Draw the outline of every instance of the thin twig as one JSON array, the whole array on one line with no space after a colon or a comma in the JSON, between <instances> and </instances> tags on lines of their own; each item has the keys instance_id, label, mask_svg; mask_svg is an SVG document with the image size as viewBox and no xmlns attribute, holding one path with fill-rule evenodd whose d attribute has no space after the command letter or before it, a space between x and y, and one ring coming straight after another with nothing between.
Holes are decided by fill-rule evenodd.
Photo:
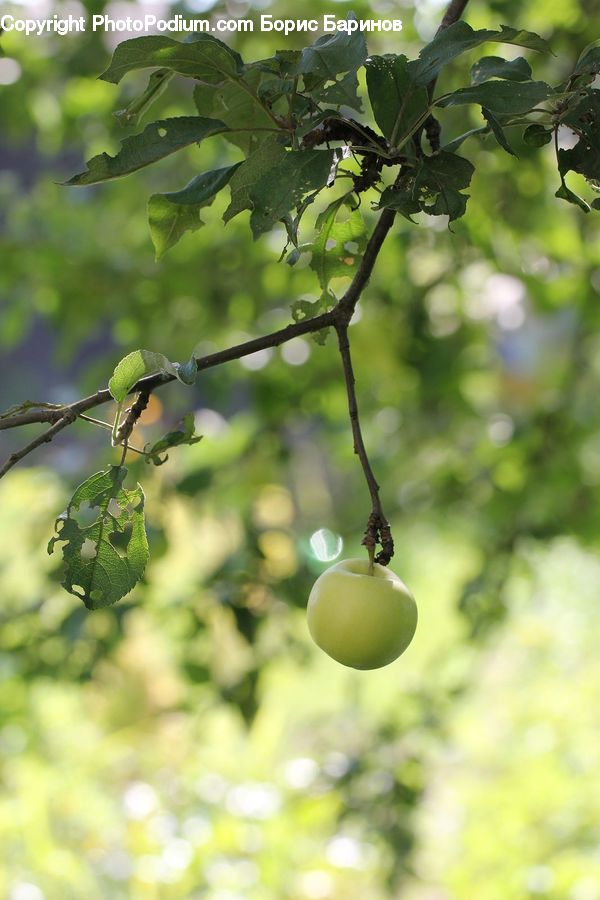
<instances>
[{"instance_id":1,"label":"thin twig","mask_svg":"<svg viewBox=\"0 0 600 900\"><path fill-rule=\"evenodd\" d=\"M282 329L197 359L197 370L201 371L218 366L226 362L239 359L261 350L281 345L295 337L319 331L335 323L335 310L331 310L326 313L291 324ZM0 469L0 478L18 462L42 444L50 441L65 427L89 410L114 400L108 389L100 389L95 393L63 408L60 412L61 418L47 431L19 450L14 452ZM174 376L159 374L143 378L131 389L130 393L138 393L142 391L150 393L159 387L175 380ZM12 425L6 427L16 427L21 424L21 416L16 416L2 421L12 421ZM45 417L35 418L28 416L27 424L46 421ZM40 409L39 414L48 412Z\"/></svg>"},{"instance_id":2,"label":"thin twig","mask_svg":"<svg viewBox=\"0 0 600 900\"><path fill-rule=\"evenodd\" d=\"M38 447L45 443L52 441L55 436L62 430L73 422L76 418L70 409L64 413L62 418L49 429L43 433L19 450L12 453L0 468L0 478L2 478L13 466Z\"/></svg>"}]
</instances>

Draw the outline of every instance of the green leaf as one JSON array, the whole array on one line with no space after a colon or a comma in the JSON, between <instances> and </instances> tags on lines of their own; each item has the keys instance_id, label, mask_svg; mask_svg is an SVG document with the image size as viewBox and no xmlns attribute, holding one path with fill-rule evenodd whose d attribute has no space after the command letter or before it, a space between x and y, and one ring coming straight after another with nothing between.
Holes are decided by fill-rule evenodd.
<instances>
[{"instance_id":1,"label":"green leaf","mask_svg":"<svg viewBox=\"0 0 600 900\"><path fill-rule=\"evenodd\" d=\"M322 291L327 291L329 283L333 277L353 277L364 252L367 241L365 225L360 211L350 209L347 195L334 201L317 218L316 225L317 235L309 248L312 252L310 267L317 274ZM346 217L340 221L340 213Z\"/></svg>"},{"instance_id":2,"label":"green leaf","mask_svg":"<svg viewBox=\"0 0 600 900\"><path fill-rule=\"evenodd\" d=\"M537 148L541 147L549 143L552 139L552 130L549 130L540 124L535 123L528 126L523 133L523 141L529 146Z\"/></svg>"},{"instance_id":3,"label":"green leaf","mask_svg":"<svg viewBox=\"0 0 600 900\"><path fill-rule=\"evenodd\" d=\"M181 190L174 192L168 192L161 195L173 203L189 205L205 206L211 204L218 192L228 184L234 173L242 163L237 163L230 166L205 172L196 176Z\"/></svg>"},{"instance_id":4,"label":"green leaf","mask_svg":"<svg viewBox=\"0 0 600 900\"><path fill-rule=\"evenodd\" d=\"M304 299L295 300L291 305L292 316L295 322L300 322L308 318L312 318L325 312L329 309L337 302L337 298L329 291L323 291L321 295L316 301L312 301ZM330 329L331 328L327 327L316 332L312 332L312 338L318 344L323 346L326 342Z\"/></svg>"},{"instance_id":5,"label":"green leaf","mask_svg":"<svg viewBox=\"0 0 600 900\"><path fill-rule=\"evenodd\" d=\"M380 198L379 204L379 208L389 208L399 213L412 222L414 222L412 216L421 211L421 205L419 201L414 198L413 193L415 178L414 174L408 174L399 179L395 185L384 190Z\"/></svg>"},{"instance_id":6,"label":"green leaf","mask_svg":"<svg viewBox=\"0 0 600 900\"><path fill-rule=\"evenodd\" d=\"M426 85L439 74L442 68L459 55L486 42L501 42L521 46L541 52L549 52L549 45L537 34L504 26L498 31L484 29L476 31L464 21L460 20L439 33L420 53L414 69L415 82L420 85Z\"/></svg>"},{"instance_id":7,"label":"green leaf","mask_svg":"<svg viewBox=\"0 0 600 900\"><path fill-rule=\"evenodd\" d=\"M312 91L312 97L316 102L334 106L340 106L345 105L358 112L362 112L362 103L358 93L359 84L357 75L355 70L346 74L339 80L317 91Z\"/></svg>"},{"instance_id":8,"label":"green leaf","mask_svg":"<svg viewBox=\"0 0 600 900\"><path fill-rule=\"evenodd\" d=\"M470 183L474 168L469 161L452 153L442 151L432 156L422 158L418 170L403 177L399 184L384 191L380 201L380 205L396 210L409 219L419 210L431 215L448 215L451 222L465 213L468 195L461 193Z\"/></svg>"},{"instance_id":9,"label":"green leaf","mask_svg":"<svg viewBox=\"0 0 600 900\"><path fill-rule=\"evenodd\" d=\"M551 87L543 82L534 81L521 83L502 81L489 81L481 84L457 90L451 94L439 98L435 101L438 106L446 107L471 103L476 103L496 114L507 115L515 115L527 112L542 102L546 101L554 93Z\"/></svg>"},{"instance_id":10,"label":"green leaf","mask_svg":"<svg viewBox=\"0 0 600 900\"><path fill-rule=\"evenodd\" d=\"M586 74L595 76L600 73L600 38L586 46L580 55L572 75L576 76Z\"/></svg>"},{"instance_id":11,"label":"green leaf","mask_svg":"<svg viewBox=\"0 0 600 900\"><path fill-rule=\"evenodd\" d=\"M252 209L253 205L250 194L252 188L258 183L265 173L270 170L282 160L286 153L283 140L279 135L270 135L259 147L240 167L233 175L230 182L231 196L231 203L222 217L226 223L245 209Z\"/></svg>"},{"instance_id":12,"label":"green leaf","mask_svg":"<svg viewBox=\"0 0 600 900\"><path fill-rule=\"evenodd\" d=\"M591 210L589 204L567 187L566 183L563 181L561 185L554 195L558 198L567 200L570 203L579 207L583 212L587 213Z\"/></svg>"},{"instance_id":13,"label":"green leaf","mask_svg":"<svg viewBox=\"0 0 600 900\"><path fill-rule=\"evenodd\" d=\"M561 124L566 125L593 147L597 147L600 137L600 90L587 90L574 96L574 101L561 117Z\"/></svg>"},{"instance_id":14,"label":"green leaf","mask_svg":"<svg viewBox=\"0 0 600 900\"><path fill-rule=\"evenodd\" d=\"M459 148L466 139L479 134L486 134L488 130L488 126L480 126L482 127L475 128L459 135L458 136L442 146L441 149L447 152L453 152Z\"/></svg>"},{"instance_id":15,"label":"green leaf","mask_svg":"<svg viewBox=\"0 0 600 900\"><path fill-rule=\"evenodd\" d=\"M77 488L65 512L56 521L56 534L48 543L48 553L52 553L57 542L65 542L62 550L65 569L63 584L67 591L82 599L87 608L95 609L111 605L130 592L141 578L149 557L144 520L144 494L140 484L129 491L122 486L128 470L121 466L111 466L108 470L96 473ZM84 502L93 510L98 509L98 515L92 524L84 527L79 522L76 515Z\"/></svg>"},{"instance_id":16,"label":"green leaf","mask_svg":"<svg viewBox=\"0 0 600 900\"><path fill-rule=\"evenodd\" d=\"M108 384L109 391L117 403L122 403L127 395L138 381L145 376L158 372L178 378L177 367L162 354L146 350L136 350L127 355L118 363Z\"/></svg>"},{"instance_id":17,"label":"green leaf","mask_svg":"<svg viewBox=\"0 0 600 900\"><path fill-rule=\"evenodd\" d=\"M200 211L211 204L219 191L228 184L234 173L241 163L199 174L192 179L185 188L179 191L152 195L148 203L148 217L151 235L156 253L156 258L160 259L168 249L175 245L185 232L198 230L203 224L200 218Z\"/></svg>"},{"instance_id":18,"label":"green leaf","mask_svg":"<svg viewBox=\"0 0 600 900\"><path fill-rule=\"evenodd\" d=\"M577 101L562 117L561 121L575 132L578 136L578 140L573 148L558 150L558 166L563 182L564 193L557 195L572 202L577 202L572 199L575 195L564 186L564 177L567 172L574 171L584 176L595 189L600 177L600 91L590 90L578 97ZM589 205L582 200L578 205Z\"/></svg>"},{"instance_id":19,"label":"green leaf","mask_svg":"<svg viewBox=\"0 0 600 900\"><path fill-rule=\"evenodd\" d=\"M191 144L198 144L207 137L225 131L227 126L222 122L214 119L190 116L160 120L148 125L141 133L125 138L121 143L121 149L114 158L105 153L93 157L87 163L87 171L74 176L65 184L69 185L90 185L129 174L153 163Z\"/></svg>"},{"instance_id":20,"label":"green leaf","mask_svg":"<svg viewBox=\"0 0 600 900\"><path fill-rule=\"evenodd\" d=\"M406 56L389 54L382 56L372 56L367 60L366 67L368 92L375 119L382 132L394 146L401 146L403 137L409 134L428 109L429 101L426 87L417 86L413 79L412 70Z\"/></svg>"},{"instance_id":21,"label":"green leaf","mask_svg":"<svg viewBox=\"0 0 600 900\"><path fill-rule=\"evenodd\" d=\"M511 155L516 156L515 152L510 145L501 124L491 111L490 111L482 107L482 113L499 145L508 153Z\"/></svg>"},{"instance_id":22,"label":"green leaf","mask_svg":"<svg viewBox=\"0 0 600 900\"><path fill-rule=\"evenodd\" d=\"M279 162L264 174L250 187L249 192L252 208L250 223L254 238L268 231L293 208L299 205L308 193L322 189L329 181L334 163L334 151L324 150L301 150L286 152Z\"/></svg>"},{"instance_id":23,"label":"green leaf","mask_svg":"<svg viewBox=\"0 0 600 900\"><path fill-rule=\"evenodd\" d=\"M115 114L121 125L135 126L140 120L142 116L164 91L174 74L170 69L161 69L154 72L150 75L147 87L140 97L131 102L126 109L116 112Z\"/></svg>"},{"instance_id":24,"label":"green leaf","mask_svg":"<svg viewBox=\"0 0 600 900\"><path fill-rule=\"evenodd\" d=\"M593 146L581 138L573 148L559 150L558 155L559 170L563 175L569 171L573 171L583 175L589 182L600 181L600 143Z\"/></svg>"},{"instance_id":25,"label":"green leaf","mask_svg":"<svg viewBox=\"0 0 600 900\"><path fill-rule=\"evenodd\" d=\"M285 148L279 135L272 135L246 160L234 174L229 185L231 189L231 202L223 214L223 221L227 222L239 213L246 209L252 209L252 200L250 196L250 192L256 183L263 177L264 173L281 161L285 155Z\"/></svg>"},{"instance_id":26,"label":"green leaf","mask_svg":"<svg viewBox=\"0 0 600 900\"><path fill-rule=\"evenodd\" d=\"M155 251L155 257L157 261L188 232L194 232L204 226L200 216L200 207L196 206L174 204L160 194L153 194L148 201L148 220L151 238Z\"/></svg>"},{"instance_id":27,"label":"green leaf","mask_svg":"<svg viewBox=\"0 0 600 900\"><path fill-rule=\"evenodd\" d=\"M358 30L352 32L338 31L333 34L327 34L317 39L314 44L304 49L297 67L296 73L312 77L307 85L308 90L328 80L336 81L339 74L356 70L367 59L368 52L363 32ZM355 19L354 15L350 14L347 19Z\"/></svg>"},{"instance_id":28,"label":"green leaf","mask_svg":"<svg viewBox=\"0 0 600 900\"><path fill-rule=\"evenodd\" d=\"M494 56L488 56L481 59L471 67L471 81L473 85L479 84L492 78L499 78L507 80L520 82L530 80L532 72L528 62L522 57L518 57L512 60L506 60L500 57Z\"/></svg>"},{"instance_id":29,"label":"green leaf","mask_svg":"<svg viewBox=\"0 0 600 900\"><path fill-rule=\"evenodd\" d=\"M239 81L230 81L224 84L214 86L203 84L197 85L194 90L194 100L199 113L223 121L233 131L224 135L226 139L242 149L246 156L255 150L272 132L275 127L274 122L256 95L263 75L259 70L251 70Z\"/></svg>"},{"instance_id":30,"label":"green leaf","mask_svg":"<svg viewBox=\"0 0 600 900\"><path fill-rule=\"evenodd\" d=\"M192 413L188 413L183 419L179 428L173 431L167 433L152 445L146 445L145 450L147 463L152 462L155 466L159 466L165 463L168 458L168 454L161 458L160 454L174 447L184 445L194 445L202 440L202 436L195 433L195 428L194 417Z\"/></svg>"},{"instance_id":31,"label":"green leaf","mask_svg":"<svg viewBox=\"0 0 600 900\"><path fill-rule=\"evenodd\" d=\"M239 55L222 42L208 34L200 34L194 41L182 43L165 36L146 36L125 41L117 46L109 67L99 78L116 84L128 73L134 70L151 67L164 68L209 84L217 84L230 79L237 79L242 72L243 63Z\"/></svg>"}]
</instances>

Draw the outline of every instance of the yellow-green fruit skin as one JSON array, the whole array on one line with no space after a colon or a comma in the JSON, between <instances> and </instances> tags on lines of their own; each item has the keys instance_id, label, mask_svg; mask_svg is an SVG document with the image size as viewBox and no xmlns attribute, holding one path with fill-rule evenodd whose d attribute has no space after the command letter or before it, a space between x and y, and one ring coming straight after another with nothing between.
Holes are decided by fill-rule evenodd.
<instances>
[{"instance_id":1,"label":"yellow-green fruit skin","mask_svg":"<svg viewBox=\"0 0 600 900\"><path fill-rule=\"evenodd\" d=\"M343 665L362 670L374 669L387 665L399 657L409 645L415 633L418 615L415 600L407 587L397 575L384 566L374 563L373 574L369 574L369 564L367 559L349 559L338 562L320 575L310 593L307 611L308 628L315 643L331 657Z\"/></svg>"}]
</instances>

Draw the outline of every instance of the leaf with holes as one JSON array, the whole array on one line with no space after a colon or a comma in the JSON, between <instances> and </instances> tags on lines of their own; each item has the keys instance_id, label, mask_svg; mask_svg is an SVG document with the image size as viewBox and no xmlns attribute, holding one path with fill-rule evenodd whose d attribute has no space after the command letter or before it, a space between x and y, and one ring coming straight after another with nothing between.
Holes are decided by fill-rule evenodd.
<instances>
[{"instance_id":1,"label":"leaf with holes","mask_svg":"<svg viewBox=\"0 0 600 900\"><path fill-rule=\"evenodd\" d=\"M230 81L220 85L198 84L194 90L194 101L199 114L221 120L232 130L224 135L228 141L241 148L246 156L255 150L276 127L266 108L257 95L264 76L259 70L250 70L241 81Z\"/></svg>"},{"instance_id":2,"label":"leaf with holes","mask_svg":"<svg viewBox=\"0 0 600 900\"><path fill-rule=\"evenodd\" d=\"M187 231L195 231L203 225L200 216L200 211L211 204L220 190L228 184L235 171L241 163L197 175L180 191L151 195L148 204L148 217L151 235L158 261L168 249L175 245Z\"/></svg>"},{"instance_id":3,"label":"leaf with holes","mask_svg":"<svg viewBox=\"0 0 600 900\"><path fill-rule=\"evenodd\" d=\"M192 116L181 116L157 121L148 125L141 133L125 138L121 143L121 150L113 157L106 153L99 154L88 161L86 171L72 177L66 184L78 186L89 185L124 176L156 162L192 144L198 144L207 137L227 130L227 126L219 120Z\"/></svg>"},{"instance_id":4,"label":"leaf with holes","mask_svg":"<svg viewBox=\"0 0 600 900\"><path fill-rule=\"evenodd\" d=\"M53 553L56 543L64 543L62 550L65 569L63 584L67 591L82 599L88 610L111 605L130 592L142 577L149 555L144 520L144 492L139 484L128 490L123 485L128 470L121 466L112 466L107 470L94 474L77 488L66 510L56 521L56 534L48 543L48 553ZM85 503L96 519L86 526L78 520Z\"/></svg>"},{"instance_id":5,"label":"leaf with holes","mask_svg":"<svg viewBox=\"0 0 600 900\"><path fill-rule=\"evenodd\" d=\"M334 151L322 150L302 150L286 152L279 163L266 172L249 188L249 194L252 205L251 228L255 239L269 230L293 208L301 204L306 195L312 192L317 192L329 182L334 164Z\"/></svg>"},{"instance_id":6,"label":"leaf with holes","mask_svg":"<svg viewBox=\"0 0 600 900\"><path fill-rule=\"evenodd\" d=\"M358 94L359 83L356 70L353 70L338 80L325 86L319 90L313 91L311 95L316 102L326 104L329 106L347 106L352 109L362 113L362 102Z\"/></svg>"},{"instance_id":7,"label":"leaf with holes","mask_svg":"<svg viewBox=\"0 0 600 900\"><path fill-rule=\"evenodd\" d=\"M126 40L117 46L109 67L99 77L104 80L116 84L129 72L144 68L165 68L182 75L194 78L202 82L213 84L240 77L243 67L242 58L224 43L208 34L201 33L195 36L193 41L183 43L165 36L147 36Z\"/></svg>"},{"instance_id":8,"label":"leaf with holes","mask_svg":"<svg viewBox=\"0 0 600 900\"><path fill-rule=\"evenodd\" d=\"M396 185L385 190L380 198L380 206L394 209L409 219L417 212L422 211L430 215L448 215L451 222L464 214L469 196L461 191L469 186L474 169L473 165L467 160L453 153L442 151L432 156L422 158L417 170L406 175Z\"/></svg>"},{"instance_id":9,"label":"leaf with holes","mask_svg":"<svg viewBox=\"0 0 600 900\"><path fill-rule=\"evenodd\" d=\"M562 122L575 132L578 137L577 143L572 148L562 148L558 150L558 166L562 182L556 196L579 206L585 211L589 211L589 204L568 188L564 182L564 177L570 170L583 175L595 191L600 183L600 91L589 90L579 96L572 107L568 109L562 118Z\"/></svg>"},{"instance_id":10,"label":"leaf with holes","mask_svg":"<svg viewBox=\"0 0 600 900\"><path fill-rule=\"evenodd\" d=\"M305 299L299 299L292 302L291 307L292 316L295 322L300 322L324 313L332 307L337 302L337 298L330 292L325 289L317 300L313 301ZM311 337L318 345L325 345L331 327L326 327L316 332L311 332Z\"/></svg>"},{"instance_id":11,"label":"leaf with holes","mask_svg":"<svg viewBox=\"0 0 600 900\"><path fill-rule=\"evenodd\" d=\"M365 249L367 240L364 222L359 210L350 208L347 195L334 201L318 216L316 223L317 234L310 248L312 254L310 266L317 274L321 288L326 291L332 278L342 276L353 277Z\"/></svg>"},{"instance_id":12,"label":"leaf with holes","mask_svg":"<svg viewBox=\"0 0 600 900\"><path fill-rule=\"evenodd\" d=\"M474 167L469 161L455 154L443 152L424 158L416 174L412 195L419 200L422 209L430 215L449 215L450 222L463 215L469 195L461 193L470 183Z\"/></svg>"},{"instance_id":13,"label":"leaf with holes","mask_svg":"<svg viewBox=\"0 0 600 900\"><path fill-rule=\"evenodd\" d=\"M189 413L184 417L179 428L166 434L153 444L145 446L146 458L147 463L152 462L155 466L159 466L165 463L168 458L168 454L163 457L159 455L172 448L183 445L194 445L202 440L202 435L195 434L195 426L193 413Z\"/></svg>"}]
</instances>

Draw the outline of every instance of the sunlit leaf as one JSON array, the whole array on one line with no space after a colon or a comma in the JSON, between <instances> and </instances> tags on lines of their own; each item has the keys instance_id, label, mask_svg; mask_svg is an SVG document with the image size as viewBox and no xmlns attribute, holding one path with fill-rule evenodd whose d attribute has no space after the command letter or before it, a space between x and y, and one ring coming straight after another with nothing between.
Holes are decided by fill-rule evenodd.
<instances>
[{"instance_id":1,"label":"sunlit leaf","mask_svg":"<svg viewBox=\"0 0 600 900\"><path fill-rule=\"evenodd\" d=\"M164 36L145 36L125 41L117 46L109 67L100 76L103 80L117 84L126 74L134 70L151 67L165 68L210 84L215 84L233 78L237 78L241 73L243 65L241 57L222 42L208 34L203 33L197 35L193 41L183 43Z\"/></svg>"},{"instance_id":2,"label":"sunlit leaf","mask_svg":"<svg viewBox=\"0 0 600 900\"><path fill-rule=\"evenodd\" d=\"M156 466L163 465L168 459L168 454L161 458L161 454L174 447L185 445L191 446L201 441L203 436L195 434L195 426L193 413L189 413L184 418L181 423L180 427L165 434L153 444L145 446L146 462L151 462Z\"/></svg>"},{"instance_id":3,"label":"sunlit leaf","mask_svg":"<svg viewBox=\"0 0 600 900\"><path fill-rule=\"evenodd\" d=\"M144 493L139 483L134 489L124 489L123 484L128 470L121 466L111 466L108 470L96 473L77 488L65 513L56 520L56 535L48 543L48 552L52 553L56 544L64 542L62 549L65 571L63 584L67 591L79 597L90 610L111 605L130 592L142 576L148 560L148 549L144 520ZM91 525L81 526L77 517L83 503L88 504L91 511L97 510L97 517Z\"/></svg>"},{"instance_id":4,"label":"sunlit leaf","mask_svg":"<svg viewBox=\"0 0 600 900\"><path fill-rule=\"evenodd\" d=\"M158 161L175 152L192 144L198 144L207 137L226 130L226 126L223 122L213 119L190 116L184 116L156 121L148 125L141 133L125 138L121 143L121 150L113 157L104 152L90 159L87 163L87 171L74 176L65 184L78 186L93 184L129 174Z\"/></svg>"}]
</instances>

